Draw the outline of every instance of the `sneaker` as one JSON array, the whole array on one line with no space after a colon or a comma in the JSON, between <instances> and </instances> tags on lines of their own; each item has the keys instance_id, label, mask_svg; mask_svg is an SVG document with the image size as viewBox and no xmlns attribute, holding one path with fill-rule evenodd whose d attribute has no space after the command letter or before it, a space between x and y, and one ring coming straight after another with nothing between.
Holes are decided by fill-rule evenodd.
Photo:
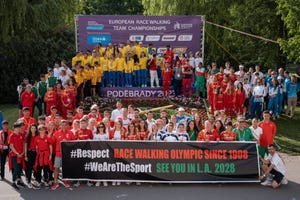
<instances>
[{"instance_id":1,"label":"sneaker","mask_svg":"<svg viewBox=\"0 0 300 200\"><path fill-rule=\"evenodd\" d=\"M115 186L116 184L116 182L112 182L112 186Z\"/></svg>"},{"instance_id":2,"label":"sneaker","mask_svg":"<svg viewBox=\"0 0 300 200\"><path fill-rule=\"evenodd\" d=\"M88 187L90 187L94 184L92 182L88 181L87 184Z\"/></svg>"},{"instance_id":3,"label":"sneaker","mask_svg":"<svg viewBox=\"0 0 300 200\"><path fill-rule=\"evenodd\" d=\"M77 182L73 185L75 187L79 187L80 186L80 182L79 181Z\"/></svg>"},{"instance_id":4,"label":"sneaker","mask_svg":"<svg viewBox=\"0 0 300 200\"><path fill-rule=\"evenodd\" d=\"M288 184L288 180L284 177L281 182L281 184L286 185Z\"/></svg>"},{"instance_id":5,"label":"sneaker","mask_svg":"<svg viewBox=\"0 0 300 200\"><path fill-rule=\"evenodd\" d=\"M109 186L108 185L108 184L105 180L103 183L104 188L105 187Z\"/></svg>"},{"instance_id":6,"label":"sneaker","mask_svg":"<svg viewBox=\"0 0 300 200\"><path fill-rule=\"evenodd\" d=\"M120 186L121 184L121 182L117 182L117 186Z\"/></svg>"},{"instance_id":7,"label":"sneaker","mask_svg":"<svg viewBox=\"0 0 300 200\"><path fill-rule=\"evenodd\" d=\"M49 186L48 182L44 182L44 186L46 187L50 187Z\"/></svg>"},{"instance_id":8,"label":"sneaker","mask_svg":"<svg viewBox=\"0 0 300 200\"><path fill-rule=\"evenodd\" d=\"M31 183L28 183L27 186L29 189L32 189L33 187Z\"/></svg>"},{"instance_id":9,"label":"sneaker","mask_svg":"<svg viewBox=\"0 0 300 200\"><path fill-rule=\"evenodd\" d=\"M271 186L272 185L272 181L267 179L263 182L261 182L261 185L266 186Z\"/></svg>"},{"instance_id":10,"label":"sneaker","mask_svg":"<svg viewBox=\"0 0 300 200\"><path fill-rule=\"evenodd\" d=\"M15 182L14 184L13 182L12 186L14 189L19 190L20 189Z\"/></svg>"},{"instance_id":11,"label":"sneaker","mask_svg":"<svg viewBox=\"0 0 300 200\"><path fill-rule=\"evenodd\" d=\"M35 184L37 185L33 185L33 189L38 190L42 187L41 186L40 184Z\"/></svg>"},{"instance_id":12,"label":"sneaker","mask_svg":"<svg viewBox=\"0 0 300 200\"><path fill-rule=\"evenodd\" d=\"M22 187L25 188L25 184L21 181L17 181L17 185Z\"/></svg>"},{"instance_id":13,"label":"sneaker","mask_svg":"<svg viewBox=\"0 0 300 200\"><path fill-rule=\"evenodd\" d=\"M95 186L98 187L100 186L100 182L98 182L100 181L96 182Z\"/></svg>"},{"instance_id":14,"label":"sneaker","mask_svg":"<svg viewBox=\"0 0 300 200\"><path fill-rule=\"evenodd\" d=\"M51 187L51 190L55 190L59 187L58 183L55 183L55 181Z\"/></svg>"},{"instance_id":15,"label":"sneaker","mask_svg":"<svg viewBox=\"0 0 300 200\"><path fill-rule=\"evenodd\" d=\"M139 186L141 185L141 182L136 182L136 185Z\"/></svg>"},{"instance_id":16,"label":"sneaker","mask_svg":"<svg viewBox=\"0 0 300 200\"><path fill-rule=\"evenodd\" d=\"M63 183L66 188L70 188L70 183L67 181L63 181Z\"/></svg>"}]
</instances>

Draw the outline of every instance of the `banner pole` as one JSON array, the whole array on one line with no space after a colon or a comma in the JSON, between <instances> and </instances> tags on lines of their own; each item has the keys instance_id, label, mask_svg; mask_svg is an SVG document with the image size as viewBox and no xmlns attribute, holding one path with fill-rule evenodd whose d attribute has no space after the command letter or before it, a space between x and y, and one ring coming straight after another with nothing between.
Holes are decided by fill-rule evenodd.
<instances>
[{"instance_id":1,"label":"banner pole","mask_svg":"<svg viewBox=\"0 0 300 200\"><path fill-rule=\"evenodd\" d=\"M78 29L77 24L78 15L74 15L74 24L75 38L75 44L76 52L78 52L78 34L77 36L78 32L77 27Z\"/></svg>"},{"instance_id":2,"label":"banner pole","mask_svg":"<svg viewBox=\"0 0 300 200\"><path fill-rule=\"evenodd\" d=\"M202 63L204 67L204 51L205 41L204 43L205 37L205 17L203 14L202 18L203 24L202 28L203 26L202 31L202 58L203 62L202 60L203 63Z\"/></svg>"}]
</instances>

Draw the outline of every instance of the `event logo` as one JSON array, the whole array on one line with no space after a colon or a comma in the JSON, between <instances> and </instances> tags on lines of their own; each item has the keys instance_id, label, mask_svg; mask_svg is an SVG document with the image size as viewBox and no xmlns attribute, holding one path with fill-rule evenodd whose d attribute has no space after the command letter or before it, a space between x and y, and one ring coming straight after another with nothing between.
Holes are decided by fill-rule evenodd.
<instances>
[{"instance_id":1,"label":"event logo","mask_svg":"<svg viewBox=\"0 0 300 200\"><path fill-rule=\"evenodd\" d=\"M143 41L144 37L144 35L130 35L129 40L132 41Z\"/></svg>"},{"instance_id":2,"label":"event logo","mask_svg":"<svg viewBox=\"0 0 300 200\"><path fill-rule=\"evenodd\" d=\"M163 35L162 37L162 41L175 41L176 39L176 35Z\"/></svg>"},{"instance_id":3,"label":"event logo","mask_svg":"<svg viewBox=\"0 0 300 200\"><path fill-rule=\"evenodd\" d=\"M179 35L178 37L178 41L192 41L193 35Z\"/></svg>"},{"instance_id":4,"label":"event logo","mask_svg":"<svg viewBox=\"0 0 300 200\"><path fill-rule=\"evenodd\" d=\"M180 24L180 23L176 21L174 24L173 28L175 29L173 30L187 29L191 29L193 26L193 24Z\"/></svg>"},{"instance_id":5,"label":"event logo","mask_svg":"<svg viewBox=\"0 0 300 200\"><path fill-rule=\"evenodd\" d=\"M87 39L87 44L91 44L92 45L100 43L106 45L110 43L111 41L111 36L109 35L89 35Z\"/></svg>"},{"instance_id":6,"label":"event logo","mask_svg":"<svg viewBox=\"0 0 300 200\"><path fill-rule=\"evenodd\" d=\"M147 35L145 39L145 41L159 41L160 39L160 35Z\"/></svg>"},{"instance_id":7,"label":"event logo","mask_svg":"<svg viewBox=\"0 0 300 200\"><path fill-rule=\"evenodd\" d=\"M99 22L93 21L88 21L88 26L86 26L86 30L103 30L104 29L104 25L102 24L97 23Z\"/></svg>"}]
</instances>

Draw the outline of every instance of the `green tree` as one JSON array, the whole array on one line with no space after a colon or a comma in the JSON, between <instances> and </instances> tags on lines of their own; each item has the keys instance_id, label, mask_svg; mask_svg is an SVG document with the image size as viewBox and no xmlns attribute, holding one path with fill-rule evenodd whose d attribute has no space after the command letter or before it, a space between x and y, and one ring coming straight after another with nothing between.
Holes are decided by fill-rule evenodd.
<instances>
[{"instance_id":1,"label":"green tree","mask_svg":"<svg viewBox=\"0 0 300 200\"><path fill-rule=\"evenodd\" d=\"M81 1L77 0L16 0L12 1L8 0L1 0L0 11L0 67L1 71L0 88L1 103L6 102L16 102L17 98L16 88L20 81L25 77L35 80L39 80L39 74L47 72L47 67L53 65L54 61L69 60L73 55L75 50L74 41L74 27L73 25L74 15L80 11Z\"/></svg>"},{"instance_id":2,"label":"green tree","mask_svg":"<svg viewBox=\"0 0 300 200\"><path fill-rule=\"evenodd\" d=\"M221 1L217 0L188 0L184 1L178 0L142 0L146 15L204 15L207 21L251 33L275 40L283 35L284 33L282 20L276 15L276 4L275 0L267 0L263 1L259 0L239 0L235 1L225 0ZM207 23L205 27L205 60L210 62L215 61L222 65L226 60L230 60L235 65L242 63L247 65L258 64L266 66L272 66L281 65L286 61L279 48L278 44L271 43L256 39L220 28Z\"/></svg>"},{"instance_id":3,"label":"green tree","mask_svg":"<svg viewBox=\"0 0 300 200\"><path fill-rule=\"evenodd\" d=\"M143 13L143 7L141 1L142 0L121 0L123 1L117 0L85 0L83 8L83 12L88 15L139 15Z\"/></svg>"},{"instance_id":4,"label":"green tree","mask_svg":"<svg viewBox=\"0 0 300 200\"><path fill-rule=\"evenodd\" d=\"M277 12L281 17L287 30L287 36L283 37L279 39L281 49L287 54L287 59L288 57L289 61L296 62L300 62L300 56L299 52L300 46L300 14L300 1L298 0L276 0L277 4L278 4L277 8Z\"/></svg>"}]
</instances>

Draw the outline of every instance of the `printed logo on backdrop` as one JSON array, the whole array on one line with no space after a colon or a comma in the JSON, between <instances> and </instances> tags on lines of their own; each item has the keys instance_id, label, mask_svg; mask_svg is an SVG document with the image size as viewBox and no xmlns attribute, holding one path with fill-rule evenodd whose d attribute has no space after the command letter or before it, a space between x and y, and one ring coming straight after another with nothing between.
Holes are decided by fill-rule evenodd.
<instances>
[{"instance_id":1,"label":"printed logo on backdrop","mask_svg":"<svg viewBox=\"0 0 300 200\"><path fill-rule=\"evenodd\" d=\"M192 41L193 35L179 35L178 37L178 41Z\"/></svg>"},{"instance_id":2,"label":"printed logo on backdrop","mask_svg":"<svg viewBox=\"0 0 300 200\"><path fill-rule=\"evenodd\" d=\"M130 41L143 41L144 39L144 35L131 35L129 38Z\"/></svg>"},{"instance_id":3,"label":"printed logo on backdrop","mask_svg":"<svg viewBox=\"0 0 300 200\"><path fill-rule=\"evenodd\" d=\"M101 88L101 97L108 98L160 98L164 97L164 94L162 89L156 88L114 88L116 89L110 88ZM175 93L174 90L171 90L169 94L169 96L173 97Z\"/></svg>"},{"instance_id":4,"label":"printed logo on backdrop","mask_svg":"<svg viewBox=\"0 0 300 200\"><path fill-rule=\"evenodd\" d=\"M191 29L193 26L194 25L190 23L184 24L180 23L176 21L176 23L175 21L173 28L174 26L174 30L185 29Z\"/></svg>"},{"instance_id":5,"label":"printed logo on backdrop","mask_svg":"<svg viewBox=\"0 0 300 200\"><path fill-rule=\"evenodd\" d=\"M160 36L158 35L147 35L145 41L152 41L150 42L155 41L159 41L160 40Z\"/></svg>"},{"instance_id":6,"label":"printed logo on backdrop","mask_svg":"<svg viewBox=\"0 0 300 200\"><path fill-rule=\"evenodd\" d=\"M175 35L163 35L162 37L162 41L175 41L177 36Z\"/></svg>"},{"instance_id":7,"label":"printed logo on backdrop","mask_svg":"<svg viewBox=\"0 0 300 200\"><path fill-rule=\"evenodd\" d=\"M102 24L100 24L95 21L88 21L88 27L87 25L86 30L103 30L104 29L104 25Z\"/></svg>"},{"instance_id":8,"label":"printed logo on backdrop","mask_svg":"<svg viewBox=\"0 0 300 200\"><path fill-rule=\"evenodd\" d=\"M100 43L104 45L106 45L110 43L111 41L111 36L109 35L89 35L87 39L87 43L90 44L95 44L93 45Z\"/></svg>"}]
</instances>

